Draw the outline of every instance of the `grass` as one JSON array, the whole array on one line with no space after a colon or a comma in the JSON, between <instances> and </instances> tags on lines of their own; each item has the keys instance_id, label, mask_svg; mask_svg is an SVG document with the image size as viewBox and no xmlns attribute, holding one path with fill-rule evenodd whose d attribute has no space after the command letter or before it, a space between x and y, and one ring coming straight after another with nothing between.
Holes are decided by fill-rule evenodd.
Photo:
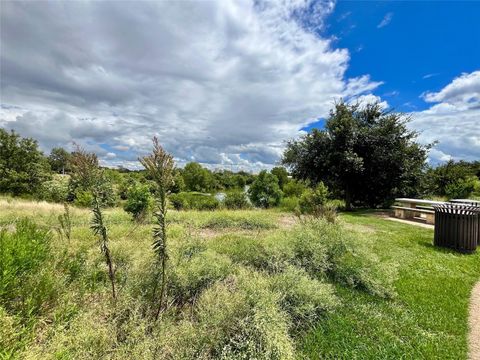
<instances>
[{"instance_id":1,"label":"grass","mask_svg":"<svg viewBox=\"0 0 480 360\"><path fill-rule=\"evenodd\" d=\"M470 255L463 255L449 250L432 247L433 230L418 227L377 218L368 213L343 214L342 219L349 224L351 229L359 231L362 235L359 240L373 252L379 256L382 262L394 262L399 275L395 285L397 295L394 301L385 301L360 292L354 292L341 288L337 288L337 295L341 300L342 305L335 314L329 316L305 336L302 348L304 355L313 358L351 358L467 359L467 310L471 290L475 282L480 280L480 254Z\"/></svg>"},{"instance_id":2,"label":"grass","mask_svg":"<svg viewBox=\"0 0 480 360\"><path fill-rule=\"evenodd\" d=\"M467 359L467 313L469 294L480 273L480 254L464 255L431 246L434 231L378 218L371 211L342 214L338 226L321 223L293 225L292 216L277 210L219 210L211 212L188 211L184 212L168 211L171 268L169 294L170 307L153 330L148 316L154 255L151 249L151 223L135 224L122 209L105 210L113 259L117 268L118 299L114 309L110 301L108 276L95 238L89 230L91 215L88 210L72 208L72 234L70 242L53 231L64 206L6 198L0 198L0 228L4 229L6 244L16 244L26 236L14 235L19 220L27 216L40 226L48 241L34 265L26 267L19 280L26 288L0 302L0 358L38 359L129 358L262 358L269 359L312 358ZM39 287L31 301L18 302L19 295L28 300L28 286Z\"/></svg>"}]
</instances>

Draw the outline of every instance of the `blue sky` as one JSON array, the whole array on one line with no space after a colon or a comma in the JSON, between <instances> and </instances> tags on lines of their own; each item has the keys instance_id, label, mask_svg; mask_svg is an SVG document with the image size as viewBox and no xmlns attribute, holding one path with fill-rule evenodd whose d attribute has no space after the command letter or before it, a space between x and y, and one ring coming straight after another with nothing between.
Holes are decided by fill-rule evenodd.
<instances>
[{"instance_id":1,"label":"blue sky","mask_svg":"<svg viewBox=\"0 0 480 360\"><path fill-rule=\"evenodd\" d=\"M197 161L209 167L254 171L274 166L281 158L286 140L300 136L313 127L321 127L335 101L341 99L363 103L378 101L385 107L405 112L412 117L410 128L419 132L418 141L424 144L439 141L428 157L433 164L452 159L480 159L480 37L477 23L480 18L480 2L382 1L285 0L281 1L233 0L186 1L58 1L52 2L2 1L0 15L0 126L37 139L45 152L56 146L71 148L73 141L97 153L103 165L139 168L138 158L150 150L154 134L181 166L190 161Z\"/></svg>"},{"instance_id":2,"label":"blue sky","mask_svg":"<svg viewBox=\"0 0 480 360\"><path fill-rule=\"evenodd\" d=\"M392 106L400 111L424 110L430 106L419 97L423 92L440 90L461 73L469 73L480 68L480 1L377 1L338 1L334 11L329 17L325 33L338 39L335 43L336 46L350 49L351 59L346 73L347 77L355 77L367 73L375 80L385 83L372 93L386 99Z\"/></svg>"}]
</instances>

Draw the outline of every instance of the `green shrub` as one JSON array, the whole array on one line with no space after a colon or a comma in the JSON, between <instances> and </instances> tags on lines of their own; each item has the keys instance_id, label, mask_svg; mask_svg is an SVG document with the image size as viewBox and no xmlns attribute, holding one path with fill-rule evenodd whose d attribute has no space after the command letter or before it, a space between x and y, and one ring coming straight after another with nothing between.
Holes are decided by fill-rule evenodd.
<instances>
[{"instance_id":1,"label":"green shrub","mask_svg":"<svg viewBox=\"0 0 480 360\"><path fill-rule=\"evenodd\" d=\"M276 176L263 170L259 174L251 185L248 191L250 199L255 206L260 207L267 208L279 205L280 201L282 197L282 192L278 184L278 180Z\"/></svg>"},{"instance_id":2,"label":"green shrub","mask_svg":"<svg viewBox=\"0 0 480 360\"><path fill-rule=\"evenodd\" d=\"M292 320L294 329L301 329L312 325L317 321L322 314L333 309L337 302L332 285L313 279L303 270L293 266L289 266L283 272L272 275L271 285L276 292L282 294L280 303L282 308L289 314Z\"/></svg>"},{"instance_id":3,"label":"green shrub","mask_svg":"<svg viewBox=\"0 0 480 360\"><path fill-rule=\"evenodd\" d=\"M152 204L152 200L149 188L147 185L135 184L128 189L127 194L127 200L124 206L124 210L132 215L133 219L137 221L142 220L146 215L148 211Z\"/></svg>"},{"instance_id":4,"label":"green shrub","mask_svg":"<svg viewBox=\"0 0 480 360\"><path fill-rule=\"evenodd\" d=\"M285 184L283 188L283 192L285 197L301 197L301 196L307 188L305 184L299 181L295 180L290 180Z\"/></svg>"},{"instance_id":5,"label":"green shrub","mask_svg":"<svg viewBox=\"0 0 480 360\"><path fill-rule=\"evenodd\" d=\"M326 205L338 210L341 211L345 210L345 201L340 199L334 199L332 200L328 200L326 203Z\"/></svg>"},{"instance_id":6,"label":"green shrub","mask_svg":"<svg viewBox=\"0 0 480 360\"><path fill-rule=\"evenodd\" d=\"M200 338L203 346L209 348L209 352L214 358L235 359L294 359L294 353L293 342L288 333L288 316L280 309L280 295L270 289L268 279L257 273L244 271L238 275L229 277L224 281L215 285L203 293L198 302L197 316L201 333Z\"/></svg>"},{"instance_id":7,"label":"green shrub","mask_svg":"<svg viewBox=\"0 0 480 360\"><path fill-rule=\"evenodd\" d=\"M319 211L319 209L327 202L328 192L328 188L323 184L324 183L320 181L314 189L307 189L302 195L299 202L300 210L302 214L314 214Z\"/></svg>"},{"instance_id":8,"label":"green shrub","mask_svg":"<svg viewBox=\"0 0 480 360\"><path fill-rule=\"evenodd\" d=\"M238 235L239 234L227 234L211 242L208 246L220 253L228 256L236 263L253 267L259 270L265 270L269 272L275 272L282 271L289 263L293 263L294 256L293 252L293 248L289 238L278 236L272 236L260 239L255 237Z\"/></svg>"},{"instance_id":9,"label":"green shrub","mask_svg":"<svg viewBox=\"0 0 480 360\"><path fill-rule=\"evenodd\" d=\"M293 212L297 212L299 209L299 205L300 199L297 197L292 196L292 197L283 197L280 203L280 208L285 211Z\"/></svg>"},{"instance_id":10,"label":"green shrub","mask_svg":"<svg viewBox=\"0 0 480 360\"><path fill-rule=\"evenodd\" d=\"M39 313L43 304L53 299L55 290L52 277L46 264L50 254L50 234L46 231L39 228L28 219L22 219L16 223L16 231L12 234L3 229L0 233L0 298L5 310L20 314L26 317Z\"/></svg>"},{"instance_id":11,"label":"green shrub","mask_svg":"<svg viewBox=\"0 0 480 360\"><path fill-rule=\"evenodd\" d=\"M76 206L88 208L92 206L93 202L93 195L91 191L79 191L75 194L75 198L74 203Z\"/></svg>"},{"instance_id":12,"label":"green shrub","mask_svg":"<svg viewBox=\"0 0 480 360\"><path fill-rule=\"evenodd\" d=\"M216 281L223 279L229 275L233 268L231 260L226 256L217 253L211 250L208 250L196 253L194 251L193 254L189 252L183 254L177 265L173 267L169 285L170 292L176 302L183 303L192 299L199 295L203 290Z\"/></svg>"},{"instance_id":13,"label":"green shrub","mask_svg":"<svg viewBox=\"0 0 480 360\"><path fill-rule=\"evenodd\" d=\"M465 178L461 178L454 181L445 186L445 193L448 199L461 198L467 198L471 196L475 189L478 179L476 176L470 176Z\"/></svg>"},{"instance_id":14,"label":"green shrub","mask_svg":"<svg viewBox=\"0 0 480 360\"><path fill-rule=\"evenodd\" d=\"M223 202L226 208L231 209L246 209L250 207L250 204L245 193L243 191L239 190L237 191L232 191L227 193Z\"/></svg>"},{"instance_id":15,"label":"green shrub","mask_svg":"<svg viewBox=\"0 0 480 360\"><path fill-rule=\"evenodd\" d=\"M188 205L187 199L185 195L182 195L185 193L177 193L179 194L174 194L170 195L169 200L171 204L175 210L185 210L189 208L189 203Z\"/></svg>"},{"instance_id":16,"label":"green shrub","mask_svg":"<svg viewBox=\"0 0 480 360\"><path fill-rule=\"evenodd\" d=\"M170 195L169 200L173 207L177 210L214 210L220 207L220 202L212 195L193 192L180 192L182 193L174 194Z\"/></svg>"},{"instance_id":17,"label":"green shrub","mask_svg":"<svg viewBox=\"0 0 480 360\"><path fill-rule=\"evenodd\" d=\"M357 243L353 234L347 231L341 226L337 224L332 224L323 219L313 219L304 222L303 226L294 230L290 235L294 246L295 256L297 264L305 269L312 277L321 278L329 278L347 286L360 289L377 296L388 298L395 296L394 282L396 278L395 267L390 264L383 265L373 254L362 249Z\"/></svg>"},{"instance_id":18,"label":"green shrub","mask_svg":"<svg viewBox=\"0 0 480 360\"><path fill-rule=\"evenodd\" d=\"M390 298L394 297L396 293L394 283L397 276L395 267L390 264L381 263L374 255L367 251L357 248L353 249L348 249L332 259L333 266L332 273L335 280L348 286L353 288L357 288L365 291L373 295L384 298Z\"/></svg>"},{"instance_id":19,"label":"green shrub","mask_svg":"<svg viewBox=\"0 0 480 360\"><path fill-rule=\"evenodd\" d=\"M52 176L52 180L46 181L41 184L40 190L38 196L42 200L54 202L64 202L67 200L69 188L68 189L69 180L69 176L56 174Z\"/></svg>"}]
</instances>

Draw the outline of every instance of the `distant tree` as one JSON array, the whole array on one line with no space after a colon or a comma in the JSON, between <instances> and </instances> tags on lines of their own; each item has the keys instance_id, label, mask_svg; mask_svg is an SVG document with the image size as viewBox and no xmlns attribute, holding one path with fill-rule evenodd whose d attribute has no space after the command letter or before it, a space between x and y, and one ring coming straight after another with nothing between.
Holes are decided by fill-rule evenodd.
<instances>
[{"instance_id":1,"label":"distant tree","mask_svg":"<svg viewBox=\"0 0 480 360\"><path fill-rule=\"evenodd\" d=\"M255 206L266 208L279 205L282 197L282 193L278 184L278 180L276 176L264 170L259 173L259 174L250 187L248 191L250 199Z\"/></svg>"},{"instance_id":2,"label":"distant tree","mask_svg":"<svg viewBox=\"0 0 480 360\"><path fill-rule=\"evenodd\" d=\"M247 178L243 175L239 174L235 174L237 175L234 175L234 179L235 187L242 189L244 189L244 188L247 183Z\"/></svg>"},{"instance_id":3,"label":"distant tree","mask_svg":"<svg viewBox=\"0 0 480 360\"><path fill-rule=\"evenodd\" d=\"M290 180L289 182L284 185L283 192L285 197L300 197L307 188L307 187L303 182L295 180Z\"/></svg>"},{"instance_id":4,"label":"distant tree","mask_svg":"<svg viewBox=\"0 0 480 360\"><path fill-rule=\"evenodd\" d=\"M113 189L112 183L109 178L109 172L102 169L100 169L96 153L89 153L79 146L77 146L70 159L71 171L68 200L75 201L81 198L82 200L78 205L87 206L91 206L94 199L102 206L114 206L116 202L116 194Z\"/></svg>"},{"instance_id":5,"label":"distant tree","mask_svg":"<svg viewBox=\"0 0 480 360\"><path fill-rule=\"evenodd\" d=\"M430 195L445 196L452 198L465 198L470 196L475 189L480 178L480 162L478 161L470 162L449 160L449 161L434 168L433 167L429 168L424 177L424 183L425 193Z\"/></svg>"},{"instance_id":6,"label":"distant tree","mask_svg":"<svg viewBox=\"0 0 480 360\"><path fill-rule=\"evenodd\" d=\"M14 131L8 132L4 129L0 129L0 192L16 195L25 194L35 194L39 189L42 183L51 177L50 171L50 167L47 160L39 149L37 141L31 138L23 138Z\"/></svg>"},{"instance_id":7,"label":"distant tree","mask_svg":"<svg viewBox=\"0 0 480 360\"><path fill-rule=\"evenodd\" d=\"M65 148L57 147L52 149L48 157L48 161L53 172L64 174L70 170L70 163L71 155Z\"/></svg>"},{"instance_id":8,"label":"distant tree","mask_svg":"<svg viewBox=\"0 0 480 360\"><path fill-rule=\"evenodd\" d=\"M282 161L288 167L296 178L309 180L314 184L323 181L335 195L344 197L347 209L351 209L352 204L374 207L388 204L397 196L414 196L418 194L418 188L425 167L427 154L430 147L419 145L416 141L417 133L406 128L410 119L403 114L384 111L378 103L365 106L352 105L341 102L336 104L326 122L324 130L313 130L299 139L288 142Z\"/></svg>"},{"instance_id":9,"label":"distant tree","mask_svg":"<svg viewBox=\"0 0 480 360\"><path fill-rule=\"evenodd\" d=\"M271 173L277 177L279 182L279 186L281 190L283 190L285 185L287 184L289 180L287 170L283 167L280 166L272 168Z\"/></svg>"},{"instance_id":10,"label":"distant tree","mask_svg":"<svg viewBox=\"0 0 480 360\"><path fill-rule=\"evenodd\" d=\"M198 163L194 162L189 162L185 167L182 174L184 181L186 189L190 191L207 192L211 191L215 186L215 180L212 174L208 169L204 168Z\"/></svg>"},{"instance_id":11,"label":"distant tree","mask_svg":"<svg viewBox=\"0 0 480 360\"><path fill-rule=\"evenodd\" d=\"M177 193L181 192L185 190L185 183L182 174L179 170L180 169L175 169L175 171L173 177L173 182L171 186L170 191L172 193Z\"/></svg>"}]
</instances>

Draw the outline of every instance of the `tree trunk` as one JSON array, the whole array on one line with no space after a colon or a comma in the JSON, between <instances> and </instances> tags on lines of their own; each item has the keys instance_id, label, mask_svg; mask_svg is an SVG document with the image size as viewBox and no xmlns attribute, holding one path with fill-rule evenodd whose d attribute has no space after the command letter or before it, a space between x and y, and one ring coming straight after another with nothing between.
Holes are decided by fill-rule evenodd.
<instances>
[{"instance_id":1,"label":"tree trunk","mask_svg":"<svg viewBox=\"0 0 480 360\"><path fill-rule=\"evenodd\" d=\"M345 206L347 211L351 211L352 210L351 197L351 193L349 185L347 185L345 191Z\"/></svg>"}]
</instances>

